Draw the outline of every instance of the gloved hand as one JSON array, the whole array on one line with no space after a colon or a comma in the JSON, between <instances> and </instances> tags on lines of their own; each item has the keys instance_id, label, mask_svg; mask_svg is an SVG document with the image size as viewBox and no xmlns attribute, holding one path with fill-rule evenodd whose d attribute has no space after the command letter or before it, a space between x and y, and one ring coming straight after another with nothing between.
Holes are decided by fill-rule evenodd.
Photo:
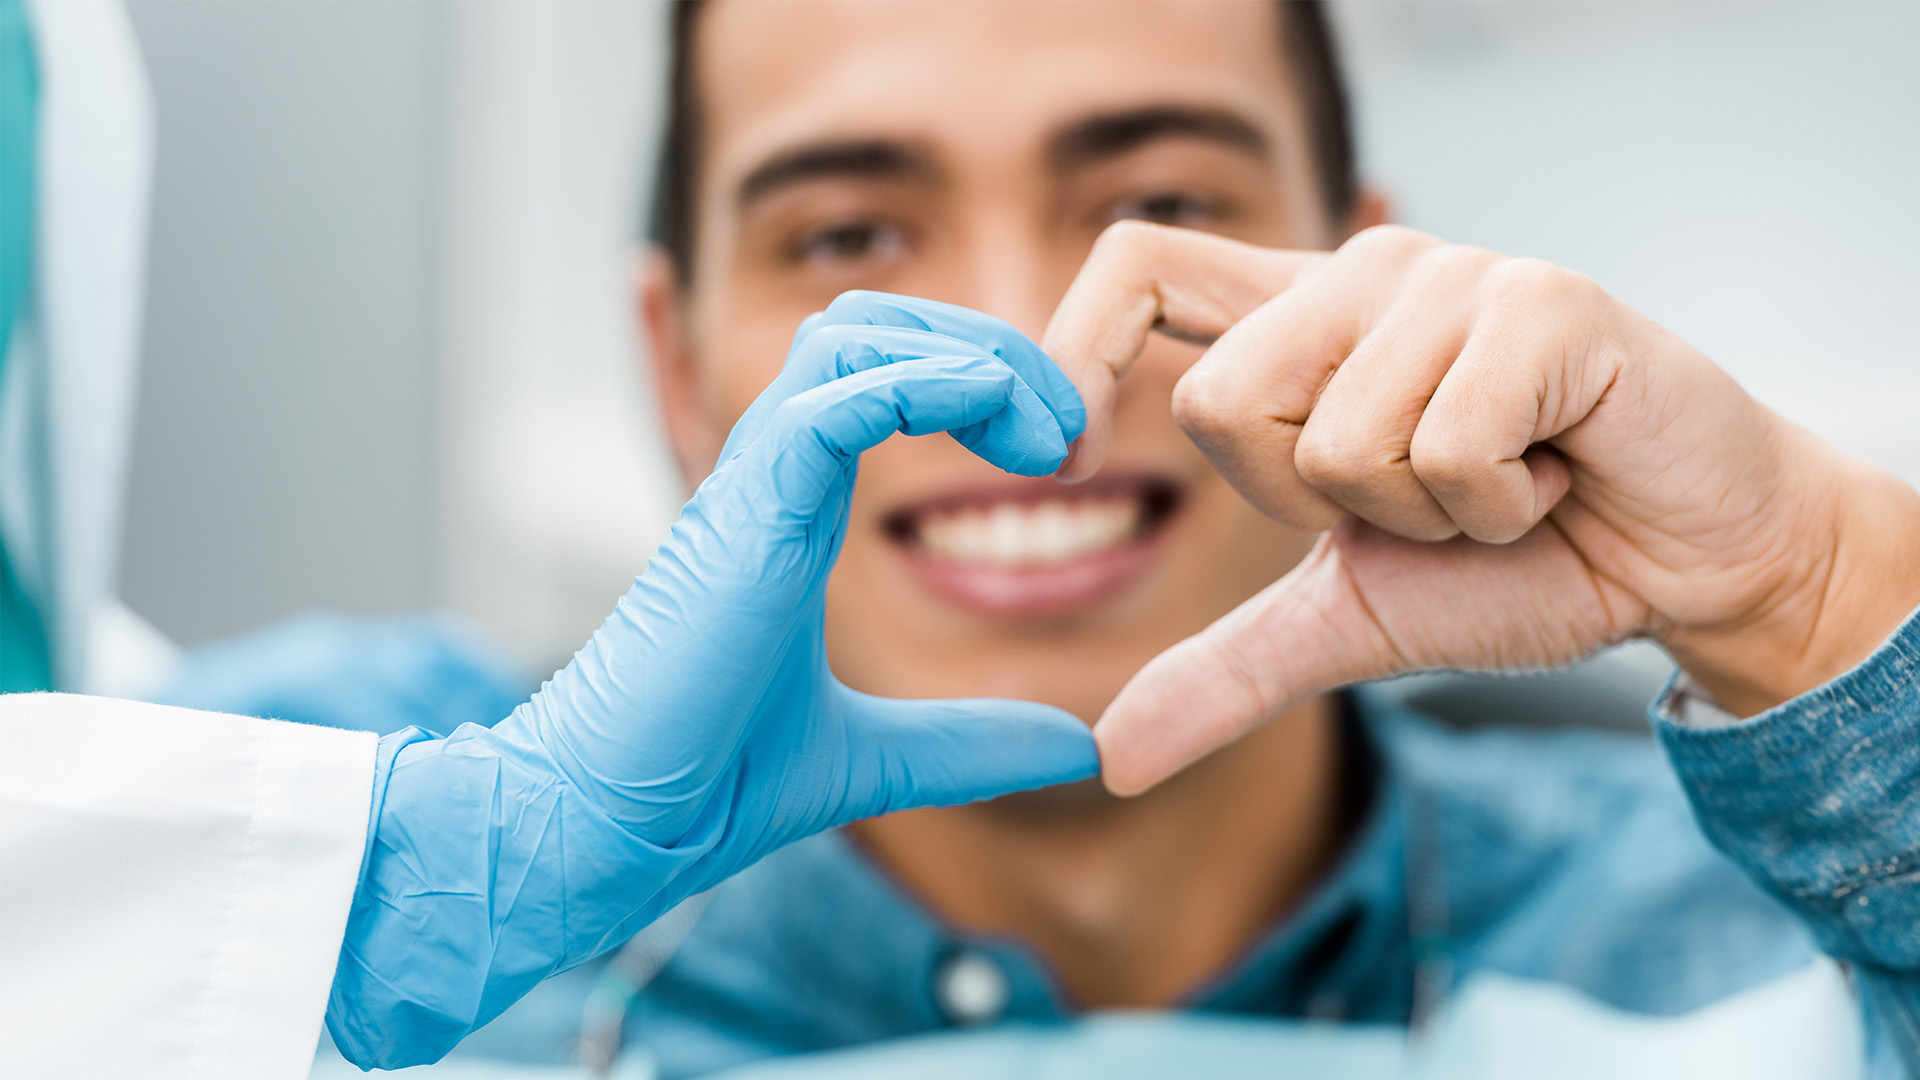
<instances>
[{"instance_id":1,"label":"gloved hand","mask_svg":"<svg viewBox=\"0 0 1920 1080\"><path fill-rule=\"evenodd\" d=\"M1008 325L961 308L880 294L851 293L801 325L782 373L736 426L713 474L698 490L647 569L590 642L534 698L493 729L464 728L443 740L406 732L383 740L369 847L328 1009L328 1026L343 1055L366 1068L433 1061L545 977L613 947L674 905L793 840L861 818L916 806L953 804L1093 775L1098 765L1088 729L1070 714L1039 704L998 700L912 701L875 698L843 687L829 671L823 643L824 589L844 536L858 455L895 433L949 432L992 464L1027 476L1052 473L1085 423L1079 395L1039 349Z\"/></svg>"},{"instance_id":2,"label":"gloved hand","mask_svg":"<svg viewBox=\"0 0 1920 1080\"><path fill-rule=\"evenodd\" d=\"M523 702L533 683L487 643L448 618L425 615L353 617L331 612L308 612L255 631L190 648L164 688L151 699L163 704L388 734L412 726L445 733L465 723L493 724Z\"/></svg>"}]
</instances>

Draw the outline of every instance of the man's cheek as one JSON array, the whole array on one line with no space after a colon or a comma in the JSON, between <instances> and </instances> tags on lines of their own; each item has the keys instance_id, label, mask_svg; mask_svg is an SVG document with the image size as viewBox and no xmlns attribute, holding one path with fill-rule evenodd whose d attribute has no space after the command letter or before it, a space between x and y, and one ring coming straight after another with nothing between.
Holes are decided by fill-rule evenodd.
<instances>
[{"instance_id":1,"label":"man's cheek","mask_svg":"<svg viewBox=\"0 0 1920 1080\"><path fill-rule=\"evenodd\" d=\"M781 368L781 363L749 362L735 365L721 383L715 407L726 419L726 429L730 430L778 375Z\"/></svg>"},{"instance_id":2,"label":"man's cheek","mask_svg":"<svg viewBox=\"0 0 1920 1080\"><path fill-rule=\"evenodd\" d=\"M1164 399L1166 405L1170 407L1173 386L1206 352L1206 345L1177 340L1162 334L1156 334L1149 339L1127 380L1144 389L1150 384L1152 394Z\"/></svg>"}]
</instances>

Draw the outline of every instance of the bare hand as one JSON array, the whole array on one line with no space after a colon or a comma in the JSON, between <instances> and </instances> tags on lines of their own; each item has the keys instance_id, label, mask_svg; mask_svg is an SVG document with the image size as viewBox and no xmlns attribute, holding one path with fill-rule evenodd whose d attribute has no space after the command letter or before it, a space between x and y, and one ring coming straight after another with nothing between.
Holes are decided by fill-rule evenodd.
<instances>
[{"instance_id":1,"label":"bare hand","mask_svg":"<svg viewBox=\"0 0 1920 1080\"><path fill-rule=\"evenodd\" d=\"M1652 636L1731 710L1750 716L1856 665L1920 602L1920 497L1898 479L1838 452L1759 404L1701 354L1573 272L1384 226L1361 233L1334 254L1267 250L1182 230L1126 222L1103 237L1050 324L1043 345L1082 389L1090 424L1062 476L1084 479L1105 457L1113 390L1153 330L1216 343L1179 383L1172 406L1183 428L1245 497L1281 523L1327 533L1297 569L1206 630L1152 661L1129 682L1095 727L1108 787L1137 793L1304 698L1348 683L1432 668L1515 670L1563 665L1628 636Z\"/></svg>"}]
</instances>

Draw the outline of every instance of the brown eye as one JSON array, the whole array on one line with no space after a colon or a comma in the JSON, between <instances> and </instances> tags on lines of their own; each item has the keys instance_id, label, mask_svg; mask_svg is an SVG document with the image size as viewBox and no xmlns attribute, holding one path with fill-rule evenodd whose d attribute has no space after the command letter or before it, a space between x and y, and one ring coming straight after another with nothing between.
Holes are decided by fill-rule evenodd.
<instances>
[{"instance_id":1,"label":"brown eye","mask_svg":"<svg viewBox=\"0 0 1920 1080\"><path fill-rule=\"evenodd\" d=\"M1122 202L1116 206L1112 215L1112 220L1133 219L1189 228L1202 228L1219 216L1211 201L1185 192L1166 191L1148 193Z\"/></svg>"},{"instance_id":2,"label":"brown eye","mask_svg":"<svg viewBox=\"0 0 1920 1080\"><path fill-rule=\"evenodd\" d=\"M899 229L881 222L860 220L839 223L804 234L798 241L796 253L798 260L830 266L893 258L904 250L906 240Z\"/></svg>"}]
</instances>

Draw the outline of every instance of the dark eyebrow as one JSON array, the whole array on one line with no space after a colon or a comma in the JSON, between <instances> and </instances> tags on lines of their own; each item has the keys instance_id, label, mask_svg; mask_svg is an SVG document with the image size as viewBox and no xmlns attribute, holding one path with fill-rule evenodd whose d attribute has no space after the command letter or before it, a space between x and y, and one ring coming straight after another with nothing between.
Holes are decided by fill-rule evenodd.
<instances>
[{"instance_id":1,"label":"dark eyebrow","mask_svg":"<svg viewBox=\"0 0 1920 1080\"><path fill-rule=\"evenodd\" d=\"M1158 139L1173 137L1198 138L1264 158L1272 148L1268 137L1250 121L1229 109L1199 106L1159 105L1097 115L1069 124L1050 138L1046 157L1056 172L1114 157Z\"/></svg>"},{"instance_id":2,"label":"dark eyebrow","mask_svg":"<svg viewBox=\"0 0 1920 1080\"><path fill-rule=\"evenodd\" d=\"M736 199L739 206L744 207L784 187L821 178L914 179L929 180L937 177L938 170L925 152L891 140L873 139L807 144L779 152L757 166L739 184Z\"/></svg>"}]
</instances>

